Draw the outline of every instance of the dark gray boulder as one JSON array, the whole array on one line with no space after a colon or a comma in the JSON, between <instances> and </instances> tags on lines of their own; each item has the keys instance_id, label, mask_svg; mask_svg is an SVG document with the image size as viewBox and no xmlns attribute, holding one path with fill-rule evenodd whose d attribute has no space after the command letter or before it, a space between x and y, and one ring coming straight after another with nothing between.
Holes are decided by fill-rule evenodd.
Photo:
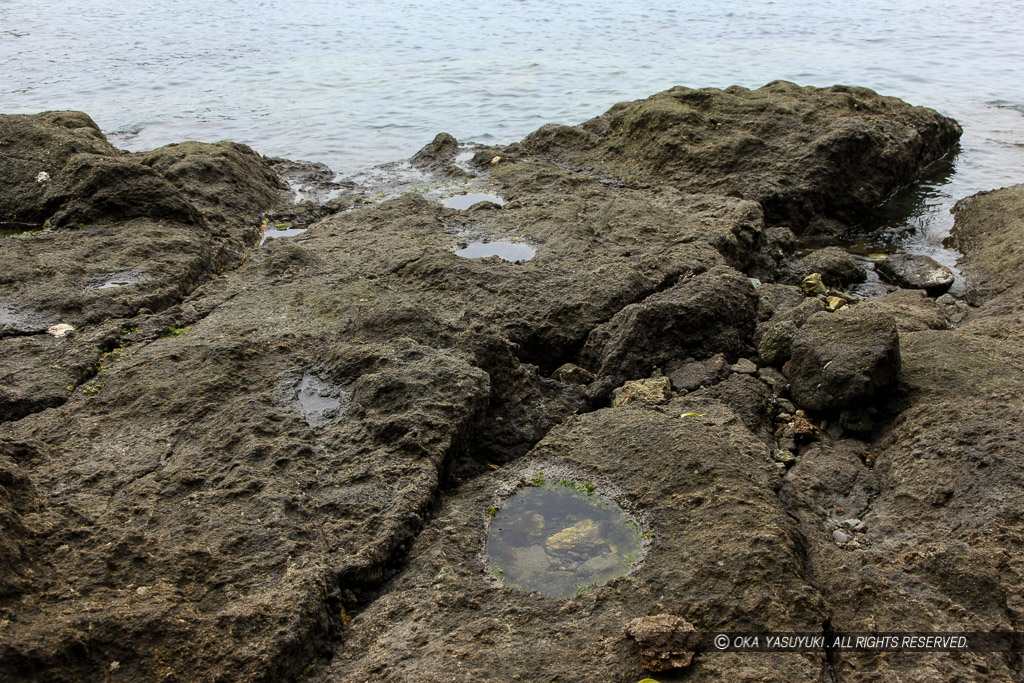
<instances>
[{"instance_id":1,"label":"dark gray boulder","mask_svg":"<svg viewBox=\"0 0 1024 683\"><path fill-rule=\"evenodd\" d=\"M691 355L709 356L719 352L735 357L747 348L756 323L757 295L748 278L728 267L718 266L703 274L684 280L670 289L651 296L641 302L625 307L607 323L599 326L590 334L581 355L583 362L600 377L592 386L593 395L600 396L627 380L645 377L654 369L672 360Z\"/></svg>"},{"instance_id":2,"label":"dark gray boulder","mask_svg":"<svg viewBox=\"0 0 1024 683\"><path fill-rule=\"evenodd\" d=\"M885 278L894 284L907 289L923 289L932 297L939 296L949 290L955 279L951 270L927 256L914 254L894 254L876 264L876 270Z\"/></svg>"},{"instance_id":3,"label":"dark gray boulder","mask_svg":"<svg viewBox=\"0 0 1024 683\"><path fill-rule=\"evenodd\" d=\"M794 283L798 283L805 277L813 273L819 273L827 286L839 288L844 288L852 284L864 282L867 277L866 271L859 261L847 252L839 247L827 247L813 251L794 263L791 269L791 273Z\"/></svg>"},{"instance_id":4,"label":"dark gray boulder","mask_svg":"<svg viewBox=\"0 0 1024 683\"><path fill-rule=\"evenodd\" d=\"M882 390L895 383L900 369L899 336L895 320L889 315L848 308L832 313L820 313L810 317L798 331L792 342L791 357L784 370L791 381L791 396L799 406L812 410L826 410L857 405L870 400Z\"/></svg>"}]
</instances>

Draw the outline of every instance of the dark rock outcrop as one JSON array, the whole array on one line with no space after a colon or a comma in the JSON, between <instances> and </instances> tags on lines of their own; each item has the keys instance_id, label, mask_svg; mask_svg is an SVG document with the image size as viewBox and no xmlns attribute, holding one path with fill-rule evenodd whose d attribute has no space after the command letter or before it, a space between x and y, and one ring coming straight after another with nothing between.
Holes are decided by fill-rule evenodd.
<instances>
[{"instance_id":1,"label":"dark rock outcrop","mask_svg":"<svg viewBox=\"0 0 1024 683\"><path fill-rule=\"evenodd\" d=\"M734 357L747 349L756 323L757 296L748 278L728 267L719 267L683 281L671 288L623 309L611 321L594 329L589 337L581 355L585 363L599 378L592 386L595 395L600 395L627 380L645 377L655 368L693 354L706 355L713 350Z\"/></svg>"},{"instance_id":2,"label":"dark rock outcrop","mask_svg":"<svg viewBox=\"0 0 1024 683\"><path fill-rule=\"evenodd\" d=\"M630 184L671 183L688 192L711 192L754 200L763 205L768 223L790 225L798 232L810 232L821 218L856 224L866 210L873 208L894 191L916 179L924 167L948 153L962 132L956 121L863 88L840 86L818 89L776 81L754 91L735 86L721 90L676 87L641 101L618 104L601 116L574 127L547 125L524 139L521 147L531 154L586 168Z\"/></svg>"},{"instance_id":3,"label":"dark rock outcrop","mask_svg":"<svg viewBox=\"0 0 1024 683\"><path fill-rule=\"evenodd\" d=\"M791 381L791 393L795 402L806 409L817 411L864 404L896 382L900 367L899 335L893 317L853 308L830 313L819 313L812 316L800 327L792 341L790 359L783 369Z\"/></svg>"},{"instance_id":4,"label":"dark rock outcrop","mask_svg":"<svg viewBox=\"0 0 1024 683\"><path fill-rule=\"evenodd\" d=\"M846 409L831 426L796 409L777 370L739 362L769 325L792 323L807 340L828 327L851 375L828 402L859 381L858 338L839 329L843 318L881 320L865 303L816 319L825 304L782 285L754 286L741 269L774 268L792 253L792 233L769 224L790 216L801 229L854 216L947 147L958 131L938 115L854 88L808 89L777 83L755 91L673 91L614 110L576 129L544 129L521 145L479 150L476 165L507 202L501 210L455 212L415 193L334 214L300 237L245 253L266 210L276 212L274 165L241 145L187 143L131 156L110 148L83 114L0 118L6 146L41 135L42 151L17 146L19 159L59 161L3 187L4 212L61 228L0 242L1 404L5 420L0 429L0 680L295 679L305 672L325 680L536 679L635 681L643 675L638 646L622 630L635 618L671 613L703 632L1001 628L1020 620L1019 528L1015 402L1023 369L1004 295L991 297L956 330L939 327L926 303L891 297L884 312L906 317L899 386L873 414ZM502 587L482 559L489 511L516 482L542 468L570 473L617 497L651 533L647 556L627 575L563 601ZM696 654L686 674L702 680L806 680L824 677L969 678L972 667L955 658L896 659L871 654ZM460 258L452 250L466 236L524 241L537 250L529 263ZM648 400L596 411L617 385L636 378L655 391ZM1009 665L982 652L974 661L1005 680ZM963 234L984 251L987 236L965 224ZM45 333L53 322L76 327L62 338ZM453 141L440 140L434 158L449 159ZM984 262L1009 288L1016 276ZM815 355L795 342L793 358ZM671 396L666 379L689 394ZM864 441L839 438L847 427Z\"/></svg>"}]
</instances>

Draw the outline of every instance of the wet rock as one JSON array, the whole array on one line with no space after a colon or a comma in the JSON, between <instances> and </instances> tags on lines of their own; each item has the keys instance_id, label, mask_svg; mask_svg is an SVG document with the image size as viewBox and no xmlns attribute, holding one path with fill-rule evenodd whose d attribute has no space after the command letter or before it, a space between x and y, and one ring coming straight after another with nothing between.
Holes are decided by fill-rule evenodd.
<instances>
[{"instance_id":1,"label":"wet rock","mask_svg":"<svg viewBox=\"0 0 1024 683\"><path fill-rule=\"evenodd\" d=\"M947 317L951 318L964 312L966 305L961 301L957 299L953 296L947 293L940 296L935 299L935 303L940 307Z\"/></svg>"},{"instance_id":2,"label":"wet rock","mask_svg":"<svg viewBox=\"0 0 1024 683\"><path fill-rule=\"evenodd\" d=\"M858 260L842 249L837 247L828 247L816 250L792 264L791 273L797 281L817 272L827 287L844 288L857 283L864 282L867 276L864 268Z\"/></svg>"},{"instance_id":3,"label":"wet rock","mask_svg":"<svg viewBox=\"0 0 1024 683\"><path fill-rule=\"evenodd\" d=\"M966 277L968 302L979 305L1003 294L1020 293L1024 288L1018 275L1024 270L1024 259L1020 247L1020 225L1024 217L1024 184L980 193L957 202L953 210L956 219L952 232L956 247L965 256L958 265ZM998 307L999 314L1009 312L1012 308Z\"/></svg>"},{"instance_id":4,"label":"wet rock","mask_svg":"<svg viewBox=\"0 0 1024 683\"><path fill-rule=\"evenodd\" d=\"M452 164L458 151L458 141L448 133L438 133L432 141L421 149L409 160L413 166L429 170L440 170Z\"/></svg>"},{"instance_id":5,"label":"wet rock","mask_svg":"<svg viewBox=\"0 0 1024 683\"><path fill-rule=\"evenodd\" d=\"M67 111L54 111L33 115L16 115L0 116L0 176L5 179L0 189L0 220L40 225L52 216L56 208L54 201L48 198L49 186L75 156L80 154L115 157L121 153L108 143L98 127L89 116L81 112ZM40 172L46 173L48 181L43 183L36 180Z\"/></svg>"},{"instance_id":6,"label":"wet rock","mask_svg":"<svg viewBox=\"0 0 1024 683\"><path fill-rule=\"evenodd\" d=\"M549 537L545 543L546 548L549 553L562 553L572 550L578 551L593 547L601 540L599 528L593 520L585 519L572 526L562 530Z\"/></svg>"},{"instance_id":7,"label":"wet rock","mask_svg":"<svg viewBox=\"0 0 1024 683\"><path fill-rule=\"evenodd\" d=\"M912 289L923 289L932 297L936 297L944 293L952 286L954 279L952 271L928 256L914 254L893 254L875 264L875 268L881 275L891 282L901 287Z\"/></svg>"},{"instance_id":8,"label":"wet rock","mask_svg":"<svg viewBox=\"0 0 1024 683\"><path fill-rule=\"evenodd\" d=\"M626 382L623 386L615 389L612 395L612 407L618 407L632 404L657 405L665 403L671 396L671 388L669 378L665 377L653 378Z\"/></svg>"},{"instance_id":9,"label":"wet rock","mask_svg":"<svg viewBox=\"0 0 1024 683\"><path fill-rule=\"evenodd\" d=\"M38 311L6 303L0 302L0 337L39 334L45 332L50 326L55 324L52 318Z\"/></svg>"},{"instance_id":10,"label":"wet rock","mask_svg":"<svg viewBox=\"0 0 1024 683\"><path fill-rule=\"evenodd\" d=\"M910 106L866 89L841 86L819 89L775 81L755 91L734 86L723 90L676 87L643 100L615 105L605 114L575 127L547 126L526 137L520 146L530 154L573 164L633 184L669 181L686 191L729 194L760 202L770 223L788 225L798 232L806 231L816 216L852 224L897 189L916 179L923 168L946 153L961 135L957 123L930 110Z\"/></svg>"},{"instance_id":11,"label":"wet rock","mask_svg":"<svg viewBox=\"0 0 1024 683\"><path fill-rule=\"evenodd\" d=\"M660 614L655 616L636 618L625 627L626 634L635 640L640 650L641 665L645 670L655 672L688 667L693 658L698 638L694 626L685 620L669 614Z\"/></svg>"},{"instance_id":12,"label":"wet rock","mask_svg":"<svg viewBox=\"0 0 1024 683\"><path fill-rule=\"evenodd\" d=\"M736 355L747 349L756 319L756 294L748 279L730 268L718 267L703 274L684 280L666 291L653 295L642 302L626 307L609 322L596 328L589 336L580 357L600 377L591 388L597 396L629 379L648 375L652 369L692 353L707 354L712 351Z\"/></svg>"},{"instance_id":13,"label":"wet rock","mask_svg":"<svg viewBox=\"0 0 1024 683\"><path fill-rule=\"evenodd\" d=\"M789 360L793 340L798 330L797 326L793 321L785 320L768 326L761 337L758 347L758 355L762 364L770 366L776 366L780 367Z\"/></svg>"},{"instance_id":14,"label":"wet rock","mask_svg":"<svg viewBox=\"0 0 1024 683\"><path fill-rule=\"evenodd\" d=\"M669 371L668 376L674 389L683 392L693 391L706 386L710 386L725 379L729 374L729 364L724 354L719 353L712 357L705 360L686 362Z\"/></svg>"},{"instance_id":15,"label":"wet rock","mask_svg":"<svg viewBox=\"0 0 1024 683\"><path fill-rule=\"evenodd\" d=\"M900 367L899 334L892 316L849 308L831 314L821 313L810 317L798 331L792 342L791 358L782 371L790 378L792 399L799 405L811 410L825 410L850 406L868 401L896 382Z\"/></svg>"},{"instance_id":16,"label":"wet rock","mask_svg":"<svg viewBox=\"0 0 1024 683\"><path fill-rule=\"evenodd\" d=\"M585 369L573 363L566 363L555 370L552 374L552 379L568 384L582 385L586 385L590 383L595 379L594 375Z\"/></svg>"}]
</instances>

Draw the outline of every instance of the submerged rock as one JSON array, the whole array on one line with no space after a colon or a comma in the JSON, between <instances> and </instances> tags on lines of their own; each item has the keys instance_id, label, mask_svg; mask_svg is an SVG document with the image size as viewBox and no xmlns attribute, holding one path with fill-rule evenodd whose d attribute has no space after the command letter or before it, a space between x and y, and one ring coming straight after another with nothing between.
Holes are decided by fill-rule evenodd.
<instances>
[{"instance_id":1,"label":"submerged rock","mask_svg":"<svg viewBox=\"0 0 1024 683\"><path fill-rule=\"evenodd\" d=\"M561 530L548 538L545 544L547 551L551 553L562 553L573 550L589 549L601 542L600 528L592 519L585 519L572 526Z\"/></svg>"}]
</instances>

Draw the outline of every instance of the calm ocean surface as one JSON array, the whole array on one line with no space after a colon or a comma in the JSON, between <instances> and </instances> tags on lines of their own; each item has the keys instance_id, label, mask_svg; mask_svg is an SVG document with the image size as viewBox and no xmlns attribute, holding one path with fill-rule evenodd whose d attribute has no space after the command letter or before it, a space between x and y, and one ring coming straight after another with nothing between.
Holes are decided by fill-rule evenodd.
<instances>
[{"instance_id":1,"label":"calm ocean surface","mask_svg":"<svg viewBox=\"0 0 1024 683\"><path fill-rule=\"evenodd\" d=\"M914 235L905 248L935 254L950 225L949 205L964 195L1024 181L1024 3L1020 0L777 0L771 3L748 0L590 0L586 2L381 0L372 3L349 0L161 0L0 0L0 113L30 113L53 108L88 111L116 145L135 151L187 139L241 141L268 155L322 161L345 175L378 163L406 158L443 130L464 141L509 143L547 122L577 123L603 112L615 102L640 98L678 84L692 87L759 86L777 78L820 87L837 83L865 86L953 116L966 128L956 163L907 200L915 207L903 230Z\"/></svg>"}]
</instances>

